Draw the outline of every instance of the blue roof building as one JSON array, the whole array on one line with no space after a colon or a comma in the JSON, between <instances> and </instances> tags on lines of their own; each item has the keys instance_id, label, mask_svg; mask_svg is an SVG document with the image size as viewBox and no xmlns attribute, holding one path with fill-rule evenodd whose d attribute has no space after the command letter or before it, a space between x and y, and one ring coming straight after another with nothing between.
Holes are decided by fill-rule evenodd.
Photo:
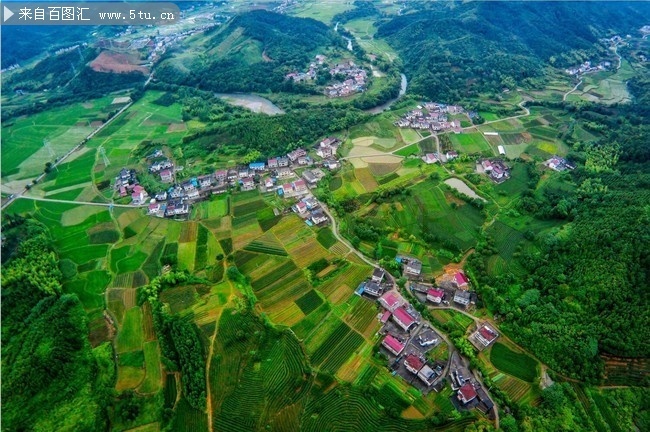
<instances>
[{"instance_id":1,"label":"blue roof building","mask_svg":"<svg viewBox=\"0 0 650 432\"><path fill-rule=\"evenodd\" d=\"M263 162L254 162L249 164L249 169L258 171L266 169L265 168L265 163Z\"/></svg>"}]
</instances>

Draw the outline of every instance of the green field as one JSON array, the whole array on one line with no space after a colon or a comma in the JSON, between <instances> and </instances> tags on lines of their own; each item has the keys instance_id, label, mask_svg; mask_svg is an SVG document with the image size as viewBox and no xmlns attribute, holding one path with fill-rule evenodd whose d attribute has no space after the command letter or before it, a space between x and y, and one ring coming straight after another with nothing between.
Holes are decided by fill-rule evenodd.
<instances>
[{"instance_id":1,"label":"green field","mask_svg":"<svg viewBox=\"0 0 650 432\"><path fill-rule=\"evenodd\" d=\"M538 374L537 368L538 364L533 358L526 354L512 351L505 345L497 341L493 346L490 353L490 360L496 368L502 371L527 382L533 382L536 378Z\"/></svg>"},{"instance_id":2,"label":"green field","mask_svg":"<svg viewBox=\"0 0 650 432\"><path fill-rule=\"evenodd\" d=\"M482 133L464 133L460 134L448 134L449 138L456 150L462 153L484 153L490 155L492 154L491 148Z\"/></svg>"}]
</instances>

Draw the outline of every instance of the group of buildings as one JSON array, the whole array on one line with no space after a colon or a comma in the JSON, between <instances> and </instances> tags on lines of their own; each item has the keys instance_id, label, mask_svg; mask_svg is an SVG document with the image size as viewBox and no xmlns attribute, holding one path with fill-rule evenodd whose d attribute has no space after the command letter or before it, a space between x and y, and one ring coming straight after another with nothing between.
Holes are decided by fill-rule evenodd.
<instances>
[{"instance_id":1,"label":"group of buildings","mask_svg":"<svg viewBox=\"0 0 650 432\"><path fill-rule=\"evenodd\" d=\"M578 66L571 67L566 69L565 72L571 76L580 75L606 70L611 67L611 62L605 61L593 65L591 61L586 61Z\"/></svg>"},{"instance_id":2,"label":"group of buildings","mask_svg":"<svg viewBox=\"0 0 650 432\"><path fill-rule=\"evenodd\" d=\"M466 275L461 271L457 271L455 274L443 276L436 286L415 282L409 284L410 289L417 299L426 304L439 305L443 304L448 305L464 310L475 300L475 294L470 289L470 282Z\"/></svg>"},{"instance_id":3,"label":"group of buildings","mask_svg":"<svg viewBox=\"0 0 650 432\"><path fill-rule=\"evenodd\" d=\"M292 210L300 217L304 220L307 225L311 226L324 224L330 220L320 205L319 201L314 196L309 196L300 199L296 204L292 206Z\"/></svg>"},{"instance_id":4,"label":"group of buildings","mask_svg":"<svg viewBox=\"0 0 650 432\"><path fill-rule=\"evenodd\" d=\"M510 168L506 165L504 161L499 159L483 159L477 166L477 172L486 174L491 179L496 183L501 183L505 181L510 178Z\"/></svg>"},{"instance_id":5,"label":"group of buildings","mask_svg":"<svg viewBox=\"0 0 650 432\"><path fill-rule=\"evenodd\" d=\"M352 61L348 61L334 66L329 71L331 76L335 79L342 78L342 81L337 81L329 85L325 89L325 94L330 97L342 97L349 96L356 93L364 91L367 85L367 71L364 69L358 66Z\"/></svg>"},{"instance_id":6,"label":"group of buildings","mask_svg":"<svg viewBox=\"0 0 650 432\"><path fill-rule=\"evenodd\" d=\"M575 165L571 162L561 157L555 155L543 163L544 165L551 169L559 172L567 170L571 170L575 169Z\"/></svg>"},{"instance_id":7,"label":"group of buildings","mask_svg":"<svg viewBox=\"0 0 650 432\"><path fill-rule=\"evenodd\" d=\"M449 121L448 115L453 115L466 113L462 106L454 105L447 105L439 103L427 102L422 106L420 105L415 109L408 112L394 124L402 128L409 128L436 131L452 131L459 134L462 130L460 120L453 120Z\"/></svg>"},{"instance_id":8,"label":"group of buildings","mask_svg":"<svg viewBox=\"0 0 650 432\"><path fill-rule=\"evenodd\" d=\"M312 187L326 175L322 168L333 170L340 166L335 154L341 141L334 137L327 137L316 145L315 152L322 160L315 163L304 148L298 148L283 156L270 158L263 162L252 162L246 165L217 170L212 173L187 179L181 182L176 182L176 173L183 168L176 166L159 148L147 157L149 173L158 177L160 182L170 184L169 188L156 192L151 201L148 192L139 184L135 170L123 168L115 179L115 189L121 198L131 195L133 205L142 205L149 202L148 214L160 217L182 217L189 214L189 208L191 203L208 197L213 194L225 193L230 189L236 187L243 191L259 188L261 192L275 192L285 198L298 198L307 195ZM321 209L309 208L307 213L299 211L300 216L310 215L306 222L318 225L327 220ZM304 209L300 203L299 210ZM312 203L308 200L302 203Z\"/></svg>"},{"instance_id":9,"label":"group of buildings","mask_svg":"<svg viewBox=\"0 0 650 432\"><path fill-rule=\"evenodd\" d=\"M316 78L318 69L319 66L323 65L326 58L326 56L319 54L315 56L315 61L310 63L308 70L305 72L301 72L295 71L285 75L285 79L290 79L295 82L299 82L312 80Z\"/></svg>"}]
</instances>

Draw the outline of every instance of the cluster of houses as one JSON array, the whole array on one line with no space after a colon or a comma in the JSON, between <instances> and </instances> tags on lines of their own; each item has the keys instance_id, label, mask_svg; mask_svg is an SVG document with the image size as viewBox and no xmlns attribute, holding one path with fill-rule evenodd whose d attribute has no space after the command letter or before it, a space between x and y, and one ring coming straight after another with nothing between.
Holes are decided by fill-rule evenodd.
<instances>
[{"instance_id":1,"label":"cluster of houses","mask_svg":"<svg viewBox=\"0 0 650 432\"><path fill-rule=\"evenodd\" d=\"M460 404L467 408L472 408L476 407L487 414L495 406L487 393L479 383L472 380L471 376L465 376L462 369L456 369L451 374L451 385L453 390L457 392L457 399ZM465 372L469 375L468 371Z\"/></svg>"},{"instance_id":2,"label":"cluster of houses","mask_svg":"<svg viewBox=\"0 0 650 432\"><path fill-rule=\"evenodd\" d=\"M477 171L484 173L490 177L493 181L497 183L501 183L505 181L510 178L510 168L506 165L504 161L497 159L485 159L480 162L477 166Z\"/></svg>"},{"instance_id":3,"label":"cluster of houses","mask_svg":"<svg viewBox=\"0 0 650 432\"><path fill-rule=\"evenodd\" d=\"M410 333L419 323L419 315L396 291L390 291L379 297L379 302L385 310L380 320L385 324L391 319L397 330L406 333L407 335L388 330L381 343L382 347L386 349L388 353L395 357L392 368L399 369L401 360L407 374L418 378L424 385L425 389L431 386L442 373L442 366L429 364L423 353L440 342L440 338L426 323L416 337L410 337Z\"/></svg>"},{"instance_id":4,"label":"cluster of houses","mask_svg":"<svg viewBox=\"0 0 650 432\"><path fill-rule=\"evenodd\" d=\"M575 165L563 158L556 155L544 162L544 165L551 169L559 172L564 171L568 169L571 170L575 169Z\"/></svg>"},{"instance_id":5,"label":"cluster of houses","mask_svg":"<svg viewBox=\"0 0 650 432\"><path fill-rule=\"evenodd\" d=\"M148 193L138 182L136 171L132 169L122 168L116 177L114 187L120 197L127 197L130 193L133 205L139 205L144 203L148 198Z\"/></svg>"},{"instance_id":6,"label":"cluster of houses","mask_svg":"<svg viewBox=\"0 0 650 432\"><path fill-rule=\"evenodd\" d=\"M432 153L426 153L423 157L422 155L422 160L427 164L432 164L440 162L441 163L447 162L456 158L459 156L458 152L451 150L443 154L442 155L436 152Z\"/></svg>"},{"instance_id":7,"label":"cluster of houses","mask_svg":"<svg viewBox=\"0 0 650 432\"><path fill-rule=\"evenodd\" d=\"M299 82L312 80L316 78L318 69L318 66L322 65L327 57L319 54L315 56L315 61L310 63L308 70L305 72L301 72L295 71L285 75L285 79L290 79L295 82Z\"/></svg>"},{"instance_id":8,"label":"cluster of houses","mask_svg":"<svg viewBox=\"0 0 650 432\"><path fill-rule=\"evenodd\" d=\"M414 282L409 283L410 289L416 297L423 303L430 303L434 305L438 305L443 304L448 305L452 304L459 309L466 309L473 301L473 293L469 291L470 285L470 281L462 271L458 271L451 277L447 277L439 282L439 286L437 287L425 284Z\"/></svg>"},{"instance_id":9,"label":"cluster of houses","mask_svg":"<svg viewBox=\"0 0 650 432\"><path fill-rule=\"evenodd\" d=\"M330 85L325 88L325 94L330 97L343 97L351 95L358 92L363 92L365 89L367 81L367 71L364 69L355 65L354 61L349 61L337 65L330 69L330 73L332 77L343 76L345 79L341 82L336 82Z\"/></svg>"},{"instance_id":10,"label":"cluster of houses","mask_svg":"<svg viewBox=\"0 0 650 432\"><path fill-rule=\"evenodd\" d=\"M312 196L308 196L299 200L296 204L292 206L292 210L305 221L306 224L310 226L319 225L323 224L329 221L329 219L320 206L320 204L316 198Z\"/></svg>"},{"instance_id":11,"label":"cluster of houses","mask_svg":"<svg viewBox=\"0 0 650 432\"><path fill-rule=\"evenodd\" d=\"M568 68L564 71L568 74L572 76L579 75L601 71L605 70L611 67L611 62L605 61L593 65L591 61L585 61L583 64L576 66Z\"/></svg>"},{"instance_id":12,"label":"cluster of houses","mask_svg":"<svg viewBox=\"0 0 650 432\"><path fill-rule=\"evenodd\" d=\"M420 105L415 109L408 112L394 124L397 126L403 128L421 129L435 131L446 131L450 130L459 134L462 130L460 120L455 120L449 121L448 114L459 114L466 113L462 106L454 105L447 105L439 103L427 102L422 106Z\"/></svg>"},{"instance_id":13,"label":"cluster of houses","mask_svg":"<svg viewBox=\"0 0 650 432\"><path fill-rule=\"evenodd\" d=\"M149 204L149 214L160 217L174 217L188 215L191 202L206 198L210 195L224 193L232 187L238 186L243 191L252 190L258 187L264 192L276 192L281 196L287 198L300 197L309 194L309 187L315 186L326 174L321 168L311 166L318 165L332 170L339 168L339 162L336 158L336 152L341 141L334 137L328 137L316 145L316 152L323 160L316 165L304 148L295 149L284 156L270 158L265 162L252 162L248 165L218 170L210 174L191 178L180 183L175 183L175 173L183 167L175 167L173 162L159 149L147 156L149 173L158 175L162 183L172 183L168 189L158 192ZM138 205L146 204L149 197L147 192L138 182L135 170L123 168L115 179L115 189L122 198L131 193L132 204ZM321 209L309 209L307 222L319 225L327 220ZM299 179L295 170L304 168Z\"/></svg>"}]
</instances>

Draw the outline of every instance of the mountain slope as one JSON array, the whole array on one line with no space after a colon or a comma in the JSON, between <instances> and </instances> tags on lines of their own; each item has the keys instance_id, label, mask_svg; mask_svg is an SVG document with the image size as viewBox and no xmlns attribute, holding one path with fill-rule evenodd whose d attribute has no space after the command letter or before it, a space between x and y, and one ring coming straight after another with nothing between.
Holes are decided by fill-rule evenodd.
<instances>
[{"instance_id":1,"label":"mountain slope","mask_svg":"<svg viewBox=\"0 0 650 432\"><path fill-rule=\"evenodd\" d=\"M650 8L647 4L569 2L527 3L504 3L480 2L460 5L432 4L425 10L401 16L383 23L378 29L377 36L386 38L392 46L398 50L412 79L412 91L436 99L455 100L487 90L498 90L502 87L525 83L532 83L543 76L543 68L550 65L564 67L595 57L608 55L606 48L597 44L599 38L631 33L646 23Z\"/></svg>"},{"instance_id":2,"label":"mountain slope","mask_svg":"<svg viewBox=\"0 0 650 432\"><path fill-rule=\"evenodd\" d=\"M216 32L208 34L208 38L200 42L202 53L189 63L180 61L182 54L166 60L157 68L156 76L163 81L171 83L198 86L203 89L225 92L236 91L285 91L294 84L284 80L284 75L294 69L304 69L315 54L333 46L343 47L343 40L323 23L312 19L296 18L259 10L237 16Z\"/></svg>"}]
</instances>

